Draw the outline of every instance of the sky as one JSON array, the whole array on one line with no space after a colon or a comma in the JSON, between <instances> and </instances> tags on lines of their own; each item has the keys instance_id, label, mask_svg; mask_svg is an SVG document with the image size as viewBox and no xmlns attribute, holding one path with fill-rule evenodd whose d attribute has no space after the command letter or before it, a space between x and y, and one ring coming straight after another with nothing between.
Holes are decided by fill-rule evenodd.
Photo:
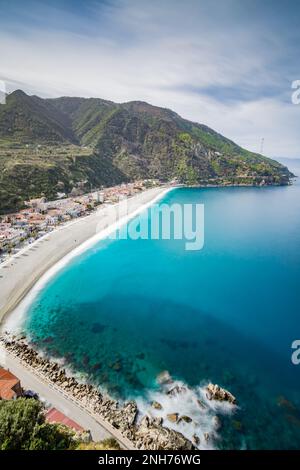
<instances>
[{"instance_id":1,"label":"sky","mask_svg":"<svg viewBox=\"0 0 300 470\"><path fill-rule=\"evenodd\" d=\"M263 138L263 153L271 157L300 158L300 106L292 103L292 82L300 79L300 30L299 26L300 8L299 0L152 0L26 0L0 0L0 80L4 81L8 92L21 87L25 92L45 97L68 96L98 97L119 102L140 100L172 109L185 118L205 124L250 150L260 152Z\"/></svg>"}]
</instances>

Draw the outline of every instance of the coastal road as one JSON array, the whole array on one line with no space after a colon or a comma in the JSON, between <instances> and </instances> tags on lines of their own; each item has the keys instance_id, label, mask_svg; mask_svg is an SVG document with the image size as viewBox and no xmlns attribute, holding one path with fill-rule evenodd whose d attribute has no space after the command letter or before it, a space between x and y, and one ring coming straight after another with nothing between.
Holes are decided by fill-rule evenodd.
<instances>
[{"instance_id":1,"label":"coastal road","mask_svg":"<svg viewBox=\"0 0 300 470\"><path fill-rule=\"evenodd\" d=\"M109 423L100 424L88 411L82 408L75 402L63 394L49 383L44 381L41 377L36 375L26 367L13 355L8 352L0 344L0 362L5 368L9 370L20 379L23 388L32 390L39 394L40 397L63 413L68 417L76 422L86 430L90 430L93 441L98 441L112 437L118 441L122 448L129 449L133 449L133 445L116 430L112 429L111 432L107 429L110 427Z\"/></svg>"},{"instance_id":2,"label":"coastal road","mask_svg":"<svg viewBox=\"0 0 300 470\"><path fill-rule=\"evenodd\" d=\"M40 378L35 376L12 356L6 352L5 363L5 368L8 369L21 380L21 384L23 388L33 390L38 393L40 398L44 399L57 409L76 422L86 430L90 430L94 441L98 441L112 436L93 419L82 410L74 403L68 400L56 390L50 387L47 383L43 383Z\"/></svg>"}]
</instances>

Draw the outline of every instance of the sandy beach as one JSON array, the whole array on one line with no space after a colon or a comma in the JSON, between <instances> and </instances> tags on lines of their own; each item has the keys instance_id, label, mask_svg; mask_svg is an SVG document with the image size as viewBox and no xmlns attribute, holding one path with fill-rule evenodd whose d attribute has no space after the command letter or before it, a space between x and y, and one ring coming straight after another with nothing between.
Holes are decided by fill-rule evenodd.
<instances>
[{"instance_id":1,"label":"sandy beach","mask_svg":"<svg viewBox=\"0 0 300 470\"><path fill-rule=\"evenodd\" d=\"M102 207L87 217L81 218L59 228L41 238L25 248L5 262L0 265L0 323L8 313L12 312L40 278L60 261L68 262L72 258L106 236L121 225L160 198L160 197L170 189L162 186L144 191L132 197L127 200L127 215L119 213L117 221L113 218L116 216L117 210L113 212L107 210L107 207ZM118 210L119 203L113 207Z\"/></svg>"},{"instance_id":2,"label":"sandy beach","mask_svg":"<svg viewBox=\"0 0 300 470\"><path fill-rule=\"evenodd\" d=\"M70 260L121 226L133 217L160 199L171 188L159 187L144 191L128 199L126 214L118 210L121 203L114 205L114 212L107 207L102 207L87 217L78 219L51 232L23 249L0 266L0 322L19 306L22 311L23 303L30 302L32 297L29 293L42 286L44 282ZM115 437L123 448L133 449L131 442L99 415L95 415L83 407L48 381L37 374L27 366L1 346L0 351L0 362L19 377L23 386L32 389L62 412L74 419L86 429L90 430L95 441L111 436Z\"/></svg>"},{"instance_id":3,"label":"sandy beach","mask_svg":"<svg viewBox=\"0 0 300 470\"><path fill-rule=\"evenodd\" d=\"M119 216L103 207L86 218L77 220L52 232L24 249L0 266L0 319L5 326L4 317L10 318L15 316L9 314L24 310L26 303L30 303L36 291L43 287L46 281L74 257L87 249L95 243L108 235L160 199L171 188L161 187L147 190L127 200L127 213L119 211ZM193 445L181 435L172 430L164 428L154 420L138 424L134 423L138 410L135 402L126 402L122 408L108 396L104 396L96 389L91 390L89 385L79 385L88 389L81 398L76 397L68 385L75 381L75 389L79 387L73 376L68 378L64 375L63 383L61 383L60 374L65 374L65 369L61 368L57 378L51 377L51 373L45 371L45 366L37 366L36 359L24 360L23 354L6 346L2 336L0 347L0 363L19 378L23 387L37 392L41 398L78 423L85 429L90 430L93 440L97 441L109 437L114 437L124 449L135 449L135 444L147 448L150 434L154 432L157 438L151 447L172 445L175 449ZM114 419L120 419L122 430L112 424ZM40 354L32 350L40 362L45 360ZM48 360L48 368L56 364ZM99 399L99 405L95 399L95 392ZM118 210L119 203L114 207Z\"/></svg>"}]
</instances>

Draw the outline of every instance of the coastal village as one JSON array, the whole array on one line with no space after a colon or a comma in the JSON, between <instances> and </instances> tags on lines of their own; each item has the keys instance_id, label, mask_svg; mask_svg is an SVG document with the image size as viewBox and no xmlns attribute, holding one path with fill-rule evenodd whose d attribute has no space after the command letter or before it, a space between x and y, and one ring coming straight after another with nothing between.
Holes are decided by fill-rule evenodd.
<instances>
[{"instance_id":1,"label":"coastal village","mask_svg":"<svg viewBox=\"0 0 300 470\"><path fill-rule=\"evenodd\" d=\"M133 183L126 183L112 187L104 188L87 193L83 193L82 185L78 184L68 198L65 193L58 193L58 200L47 201L45 197L30 200L25 203L25 208L16 213L4 215L0 216L0 263L6 260L12 255L17 253L20 249L57 228L59 226L67 223L77 218L86 216L97 209L100 206L116 203L123 198L128 198L148 188L160 185L157 180L140 180Z\"/></svg>"}]
</instances>

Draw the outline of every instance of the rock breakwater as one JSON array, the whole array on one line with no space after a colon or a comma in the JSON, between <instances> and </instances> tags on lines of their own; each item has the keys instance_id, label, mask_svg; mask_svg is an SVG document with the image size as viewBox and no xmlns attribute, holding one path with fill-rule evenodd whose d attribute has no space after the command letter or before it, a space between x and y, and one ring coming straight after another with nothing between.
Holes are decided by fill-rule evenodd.
<instances>
[{"instance_id":1,"label":"rock breakwater","mask_svg":"<svg viewBox=\"0 0 300 470\"><path fill-rule=\"evenodd\" d=\"M162 449L175 450L189 450L194 448L193 444L180 433L172 429L165 427L162 419L145 416L139 421L137 404L133 401L129 401L122 404L108 396L100 392L99 389L90 384L85 383L81 383L74 377L68 375L65 369L56 362L49 359L43 356L36 351L24 339L19 339L6 335L2 335L0 340L6 350L16 356L20 362L34 369L35 373L45 379L51 382L63 392L71 398L79 402L81 406L94 415L98 415L101 419L106 421L122 434L126 438L130 440L135 448L140 449L158 450Z\"/></svg>"}]
</instances>

